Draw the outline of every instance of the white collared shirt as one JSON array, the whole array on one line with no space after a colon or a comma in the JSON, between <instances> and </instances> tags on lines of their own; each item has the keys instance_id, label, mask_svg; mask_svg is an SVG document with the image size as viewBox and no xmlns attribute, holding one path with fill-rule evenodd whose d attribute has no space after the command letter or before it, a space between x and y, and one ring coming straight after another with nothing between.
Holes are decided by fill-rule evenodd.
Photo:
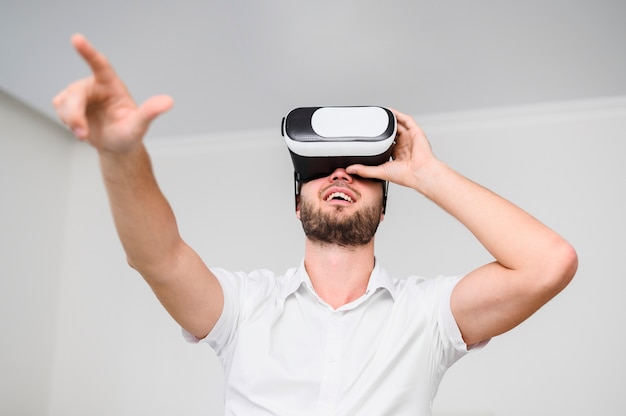
<instances>
[{"instance_id":1,"label":"white collared shirt","mask_svg":"<svg viewBox=\"0 0 626 416\"><path fill-rule=\"evenodd\" d=\"M412 277L405 279L391 279L376 261L366 293L358 299L335 310L327 304L315 293L303 264L280 277L267 270L259 270L246 274L213 269L224 290L225 301L222 315L209 335L200 342L206 342L215 350L224 368L225 378L225 414L229 416L286 415L290 416L327 415L429 415L433 399L445 371L468 350L450 310L450 293L460 278L441 277L430 279ZM183 330L186 339L191 342L199 341Z\"/></svg>"}]
</instances>

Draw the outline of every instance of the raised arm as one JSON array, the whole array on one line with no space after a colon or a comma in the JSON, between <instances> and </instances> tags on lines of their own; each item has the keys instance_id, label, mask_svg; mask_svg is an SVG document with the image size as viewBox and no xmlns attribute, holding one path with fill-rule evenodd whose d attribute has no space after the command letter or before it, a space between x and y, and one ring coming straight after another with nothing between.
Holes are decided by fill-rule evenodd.
<instances>
[{"instance_id":1,"label":"raised arm","mask_svg":"<svg viewBox=\"0 0 626 416\"><path fill-rule=\"evenodd\" d=\"M160 190L154 176L149 156L142 141L152 120L172 107L172 99L167 96L153 96L138 107L104 55L100 54L82 35L74 35L71 43L91 68L92 75L71 84L54 98L53 103L59 117L74 133L78 139L89 142L98 152L103 177L117 231L127 256L128 263L144 277L166 309L179 324L197 337L202 338L210 331L221 314L223 303L223 295L218 281L199 257L181 238L174 215L169 204Z\"/></svg>"},{"instance_id":2,"label":"raised arm","mask_svg":"<svg viewBox=\"0 0 626 416\"><path fill-rule=\"evenodd\" d=\"M392 161L376 167L352 166L347 171L366 177L375 177L413 188L430 199L465 225L493 256L495 261L469 273L454 289L451 301L451 308L466 343L471 345L508 331L525 320L564 288L574 276L577 266L577 257L573 248L562 238L523 210L492 192L462 176L434 157L425 135L412 118L399 112L395 112L398 122L398 133Z\"/></svg>"}]
</instances>

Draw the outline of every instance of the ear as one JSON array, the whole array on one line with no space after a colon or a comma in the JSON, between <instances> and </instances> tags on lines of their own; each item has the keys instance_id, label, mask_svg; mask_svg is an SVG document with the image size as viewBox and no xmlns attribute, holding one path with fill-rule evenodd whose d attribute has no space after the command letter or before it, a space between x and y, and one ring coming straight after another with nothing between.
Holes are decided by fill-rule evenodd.
<instances>
[{"instance_id":1,"label":"ear","mask_svg":"<svg viewBox=\"0 0 626 416\"><path fill-rule=\"evenodd\" d=\"M296 195L295 200L296 207L295 208L296 217L299 219L300 219L300 196L298 195Z\"/></svg>"},{"instance_id":2,"label":"ear","mask_svg":"<svg viewBox=\"0 0 626 416\"><path fill-rule=\"evenodd\" d=\"M294 172L294 195L295 205L296 215L299 220L300 218L300 212L299 214L300 208L300 195L302 184L299 179L299 174L296 172Z\"/></svg>"}]
</instances>

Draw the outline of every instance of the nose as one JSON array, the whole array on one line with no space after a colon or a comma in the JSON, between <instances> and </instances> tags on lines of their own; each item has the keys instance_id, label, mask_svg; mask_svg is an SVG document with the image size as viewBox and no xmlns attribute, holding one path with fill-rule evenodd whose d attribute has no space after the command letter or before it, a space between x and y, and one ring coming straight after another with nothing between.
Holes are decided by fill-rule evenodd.
<instances>
[{"instance_id":1,"label":"nose","mask_svg":"<svg viewBox=\"0 0 626 416\"><path fill-rule=\"evenodd\" d=\"M344 168L336 168L328 177L329 181L332 182L340 181L344 181L350 184L353 180L352 176L348 174Z\"/></svg>"}]
</instances>

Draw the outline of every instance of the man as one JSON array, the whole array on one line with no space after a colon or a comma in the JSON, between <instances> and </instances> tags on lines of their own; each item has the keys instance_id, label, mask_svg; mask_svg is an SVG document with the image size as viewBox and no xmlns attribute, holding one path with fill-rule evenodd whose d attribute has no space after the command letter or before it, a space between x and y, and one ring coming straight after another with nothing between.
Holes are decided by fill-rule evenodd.
<instances>
[{"instance_id":1,"label":"man","mask_svg":"<svg viewBox=\"0 0 626 416\"><path fill-rule=\"evenodd\" d=\"M426 137L412 118L394 110L398 125L392 160L379 166L352 165L337 169L326 176L302 184L296 211L305 231L305 256L300 266L279 277L263 269L246 275L208 267L179 234L173 212L156 183L142 140L152 120L172 107L171 97L156 96L137 106L106 59L79 34L72 38L73 45L91 68L93 75L71 84L53 100L59 116L79 139L87 141L97 150L115 224L130 265L142 274L171 316L181 325L188 340L203 340L214 348L225 369L225 412L230 415L428 415L440 380L447 368L472 348L517 326L568 285L577 268L577 254L566 241L518 207L453 171L434 156ZM383 216L383 191L380 180L412 188L433 201L467 227L496 259L460 278L417 279L391 279L374 257L374 233Z\"/></svg>"}]
</instances>

